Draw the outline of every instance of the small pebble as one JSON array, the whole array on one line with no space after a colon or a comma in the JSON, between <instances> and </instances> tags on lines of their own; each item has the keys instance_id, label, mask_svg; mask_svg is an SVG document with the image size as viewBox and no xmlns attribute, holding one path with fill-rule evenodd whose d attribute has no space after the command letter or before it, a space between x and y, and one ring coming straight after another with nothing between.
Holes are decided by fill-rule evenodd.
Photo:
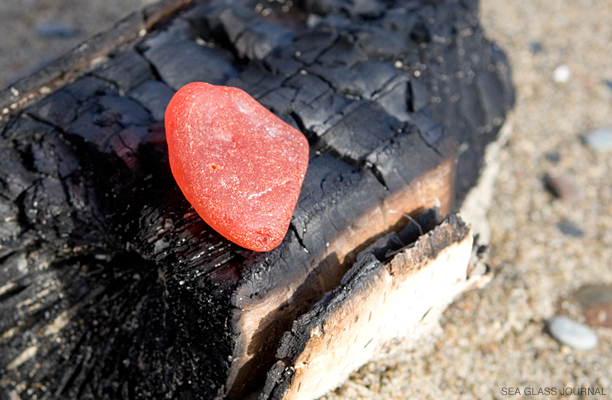
<instances>
[{"instance_id":1,"label":"small pebble","mask_svg":"<svg viewBox=\"0 0 612 400\"><path fill-rule=\"evenodd\" d=\"M602 128L586 134L583 137L585 143L595 152L599 153L608 151L612 150L612 128Z\"/></svg>"},{"instance_id":2,"label":"small pebble","mask_svg":"<svg viewBox=\"0 0 612 400\"><path fill-rule=\"evenodd\" d=\"M583 309L589 309L602 304L608 303L612 303L612 285L585 285L578 289L573 295L573 299L577 301Z\"/></svg>"},{"instance_id":3,"label":"small pebble","mask_svg":"<svg viewBox=\"0 0 612 400\"><path fill-rule=\"evenodd\" d=\"M563 64L554 69L553 76L554 81L560 83L564 83L568 81L570 77L570 70L568 66Z\"/></svg>"},{"instance_id":4,"label":"small pebble","mask_svg":"<svg viewBox=\"0 0 612 400\"><path fill-rule=\"evenodd\" d=\"M598 327L603 327L612 328L612 303L608 303L606 304L602 304L589 309L585 313L586 321L589 326Z\"/></svg>"},{"instance_id":5,"label":"small pebble","mask_svg":"<svg viewBox=\"0 0 612 400\"><path fill-rule=\"evenodd\" d=\"M564 221L557 223L557 228L564 234L568 236L579 238L583 238L584 234L583 230L576 226L570 222Z\"/></svg>"},{"instance_id":6,"label":"small pebble","mask_svg":"<svg viewBox=\"0 0 612 400\"><path fill-rule=\"evenodd\" d=\"M592 349L597 345L598 341L596 334L588 327L580 323L574 321L564 316L557 316L548 322L548 328L551 335L562 344L578 350L588 350Z\"/></svg>"},{"instance_id":7,"label":"small pebble","mask_svg":"<svg viewBox=\"0 0 612 400\"><path fill-rule=\"evenodd\" d=\"M539 41L535 41L530 43L530 48L532 53L535 54L541 53L543 50L543 46L541 42Z\"/></svg>"},{"instance_id":8,"label":"small pebble","mask_svg":"<svg viewBox=\"0 0 612 400\"><path fill-rule=\"evenodd\" d=\"M547 189L556 197L565 202L573 202L581 198L581 194L578 186L572 177L566 174L554 175L546 174L544 177L544 183Z\"/></svg>"},{"instance_id":9,"label":"small pebble","mask_svg":"<svg viewBox=\"0 0 612 400\"><path fill-rule=\"evenodd\" d=\"M546 159L553 164L558 164L561 158L560 154L558 152L554 151L555 152L550 152L545 154Z\"/></svg>"},{"instance_id":10,"label":"small pebble","mask_svg":"<svg viewBox=\"0 0 612 400\"><path fill-rule=\"evenodd\" d=\"M612 90L612 80L604 80L603 82L608 88L608 89Z\"/></svg>"},{"instance_id":11,"label":"small pebble","mask_svg":"<svg viewBox=\"0 0 612 400\"><path fill-rule=\"evenodd\" d=\"M36 32L39 37L48 38L71 39L80 36L81 32L79 29L69 25L62 21L49 21L36 26Z\"/></svg>"}]
</instances>

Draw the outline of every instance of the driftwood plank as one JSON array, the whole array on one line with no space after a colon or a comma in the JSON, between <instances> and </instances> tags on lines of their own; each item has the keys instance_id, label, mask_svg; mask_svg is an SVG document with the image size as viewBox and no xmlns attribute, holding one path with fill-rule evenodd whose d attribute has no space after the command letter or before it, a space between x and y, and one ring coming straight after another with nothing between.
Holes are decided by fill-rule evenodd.
<instances>
[{"instance_id":1,"label":"driftwood plank","mask_svg":"<svg viewBox=\"0 0 612 400\"><path fill-rule=\"evenodd\" d=\"M377 253L370 245L400 234L413 218L434 207L443 215L457 209L478 178L486 145L494 140L514 99L507 62L501 52L483 37L477 19L477 1L368 1L349 3L333 0L259 6L246 2L217 0L196 5L161 25L162 20L187 2L167 2L140 14L151 33L118 38L115 45L102 45L110 60L90 66L80 55L63 59L62 73L49 75L47 88L59 87L43 99L5 97L18 104L0 127L0 383L0 398L239 398L259 388L279 370L275 354L284 333L303 325L301 317L316 303L335 295L341 282L367 286L350 271L383 270L394 262L359 255ZM210 229L186 202L170 175L162 121L164 109L174 90L194 79L241 87L307 136L311 146L309 168L288 235L278 248L268 253L256 253L234 246ZM469 243L468 229L453 219L418 243L430 243L439 230L449 229ZM21 83L27 90L46 85L40 73ZM283 393L268 384L266 391L275 399ZM439 246L441 254L460 241L455 240ZM465 262L453 272L466 276ZM308 346L303 333L298 346ZM320 315L331 318L332 309ZM61 86L71 76L76 81ZM440 297L440 308L449 300Z\"/></svg>"}]
</instances>

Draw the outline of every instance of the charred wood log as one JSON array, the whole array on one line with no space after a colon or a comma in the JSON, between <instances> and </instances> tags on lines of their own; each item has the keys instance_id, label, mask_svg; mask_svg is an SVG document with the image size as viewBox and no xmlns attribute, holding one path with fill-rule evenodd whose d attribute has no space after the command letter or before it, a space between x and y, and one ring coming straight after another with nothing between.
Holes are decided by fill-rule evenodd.
<instances>
[{"instance_id":1,"label":"charred wood log","mask_svg":"<svg viewBox=\"0 0 612 400\"><path fill-rule=\"evenodd\" d=\"M457 210L480 174L485 146L494 140L513 100L508 64L502 52L484 38L477 21L477 1L416 1L378 2L306 1L292 6L272 3L266 6L218 0L194 6L142 37L122 35L122 43L106 62L85 66L81 54L46 71L53 82L68 72L79 78L20 110L29 100L19 101L0 129L0 398L239 398L267 383L262 397L280 398L300 382L297 375L286 375L302 361L314 328L309 323L324 324L368 287L373 305L383 289L375 286L383 272L396 267L406 282L453 246L462 248L455 273L469 281L464 253L471 244L471 234L456 218L448 220L417 241L411 220L435 207L442 216ZM209 228L186 202L170 175L162 121L165 107L176 88L195 80L240 87L306 135L312 147L309 168L287 237L277 249L266 253L251 252L233 245ZM161 9L155 15L168 15L177 9L173 2ZM24 87L42 79L40 74L15 86ZM432 306L442 307L451 300L445 296ZM394 259L383 255L391 249L400 251ZM397 249L389 244L392 237L404 244ZM300 390L308 399L321 392ZM456 293L467 286L457 281ZM385 347L384 338L374 344Z\"/></svg>"}]
</instances>

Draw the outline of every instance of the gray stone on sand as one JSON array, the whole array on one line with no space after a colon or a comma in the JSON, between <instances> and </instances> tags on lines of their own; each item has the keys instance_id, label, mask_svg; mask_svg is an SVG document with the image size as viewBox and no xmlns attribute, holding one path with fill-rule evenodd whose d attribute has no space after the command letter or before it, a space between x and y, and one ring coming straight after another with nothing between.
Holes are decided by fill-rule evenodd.
<instances>
[{"instance_id":1,"label":"gray stone on sand","mask_svg":"<svg viewBox=\"0 0 612 400\"><path fill-rule=\"evenodd\" d=\"M557 224L557 228L565 235L577 238L581 238L585 235L583 230L572 223L567 221L562 221L558 223Z\"/></svg>"},{"instance_id":2,"label":"gray stone on sand","mask_svg":"<svg viewBox=\"0 0 612 400\"><path fill-rule=\"evenodd\" d=\"M593 330L582 324L574 321L564 316L556 316L548 324L549 331L552 336L561 343L572 348L580 350L588 350L592 349L597 345L598 339Z\"/></svg>"},{"instance_id":3,"label":"gray stone on sand","mask_svg":"<svg viewBox=\"0 0 612 400\"><path fill-rule=\"evenodd\" d=\"M612 285L600 284L594 285L585 285L580 288L574 293L573 297L580 305L584 309L589 309L607 303L612 303Z\"/></svg>"},{"instance_id":4,"label":"gray stone on sand","mask_svg":"<svg viewBox=\"0 0 612 400\"><path fill-rule=\"evenodd\" d=\"M602 128L585 134L583 138L585 142L593 151L601 153L612 150L612 128Z\"/></svg>"}]
</instances>

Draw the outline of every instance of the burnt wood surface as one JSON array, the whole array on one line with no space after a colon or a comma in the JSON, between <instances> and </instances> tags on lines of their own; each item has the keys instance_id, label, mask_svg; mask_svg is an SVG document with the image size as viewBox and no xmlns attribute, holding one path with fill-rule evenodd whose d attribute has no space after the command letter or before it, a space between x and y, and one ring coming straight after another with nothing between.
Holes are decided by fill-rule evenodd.
<instances>
[{"instance_id":1,"label":"burnt wood surface","mask_svg":"<svg viewBox=\"0 0 612 400\"><path fill-rule=\"evenodd\" d=\"M68 69L75 80L2 121L0 130L0 398L125 398L239 398L263 383L281 336L303 312L340 283L361 250L388 233L400 229L421 211L438 205L443 215L458 208L481 170L484 149L496 136L514 98L505 54L482 36L476 1L359 1L313 0L294 4L211 1L195 5L144 36L124 37L106 62L83 65L80 58ZM286 238L278 248L265 254L240 249L211 230L188 205L170 174L162 122L166 104L176 89L193 80L240 87L305 134L311 145L311 156L305 182ZM175 2L171 5L159 12L161 16L176 11Z\"/></svg>"}]
</instances>

